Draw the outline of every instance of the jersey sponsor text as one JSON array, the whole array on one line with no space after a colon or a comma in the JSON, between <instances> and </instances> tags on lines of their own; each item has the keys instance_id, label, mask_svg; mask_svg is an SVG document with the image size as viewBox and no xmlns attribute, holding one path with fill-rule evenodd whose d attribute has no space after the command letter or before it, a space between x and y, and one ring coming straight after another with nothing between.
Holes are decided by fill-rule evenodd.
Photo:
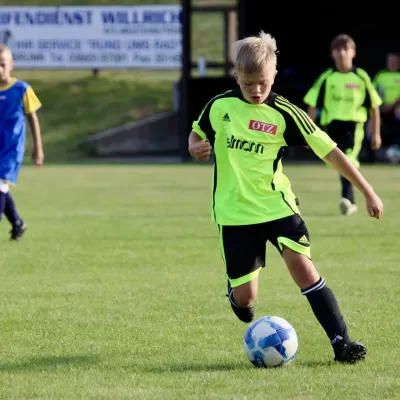
<instances>
[{"instance_id":1,"label":"jersey sponsor text","mask_svg":"<svg viewBox=\"0 0 400 400\"><path fill-rule=\"evenodd\" d=\"M249 125L249 129L258 131L270 134L275 135L277 131L277 126L275 125L262 122L254 120L250 120Z\"/></svg>"},{"instance_id":2,"label":"jersey sponsor text","mask_svg":"<svg viewBox=\"0 0 400 400\"><path fill-rule=\"evenodd\" d=\"M243 150L247 152L254 152L258 154L263 154L264 149L263 145L259 144L260 143L250 142L245 140L241 140L236 138L232 135L232 136L227 138L227 148L234 149L238 149Z\"/></svg>"}]
</instances>

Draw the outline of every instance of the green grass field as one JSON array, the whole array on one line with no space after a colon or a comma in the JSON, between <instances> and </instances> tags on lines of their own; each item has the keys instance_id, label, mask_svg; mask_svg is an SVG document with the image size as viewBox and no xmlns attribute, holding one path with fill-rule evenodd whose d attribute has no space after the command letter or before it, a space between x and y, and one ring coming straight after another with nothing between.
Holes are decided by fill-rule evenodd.
<instances>
[{"instance_id":1,"label":"green grass field","mask_svg":"<svg viewBox=\"0 0 400 400\"><path fill-rule=\"evenodd\" d=\"M8 221L1 223L3 257L0 279L2 283L0 345L0 399L144 399L286 399L291 400L338 399L398 399L400 389L398 348L400 340L398 270L400 257L397 249L400 219L398 212L399 168L387 166L364 167L363 171L385 202L385 217L379 221L368 218L359 195L361 213L349 218L338 216L338 180L334 171L320 165L287 166L286 170L300 199L303 216L311 233L314 262L338 297L352 336L368 345L369 354L365 363L353 366L335 365L327 338L315 319L305 299L291 280L277 251L269 243L267 247L268 267L262 271L260 293L256 306L257 316L278 315L290 321L298 332L300 344L298 356L292 364L282 369L257 370L246 360L242 345L246 325L235 319L225 296L224 268L220 256L217 229L209 219L211 165L164 165L54 166L23 167L20 183L12 190L21 213L30 226L21 243L8 243Z\"/></svg>"},{"instance_id":2,"label":"green grass field","mask_svg":"<svg viewBox=\"0 0 400 400\"><path fill-rule=\"evenodd\" d=\"M173 73L165 74L153 71L120 72L116 74L111 71L104 72L97 78L92 77L89 71L44 72L40 71L18 71L16 76L29 82L36 92L43 105L38 114L41 125L45 155L47 162L67 162L86 156L82 147L83 139L92 134L103 131L109 128L131 123L135 121L172 108L172 93ZM28 129L27 136L27 157L30 157L32 145L31 136Z\"/></svg>"}]
</instances>

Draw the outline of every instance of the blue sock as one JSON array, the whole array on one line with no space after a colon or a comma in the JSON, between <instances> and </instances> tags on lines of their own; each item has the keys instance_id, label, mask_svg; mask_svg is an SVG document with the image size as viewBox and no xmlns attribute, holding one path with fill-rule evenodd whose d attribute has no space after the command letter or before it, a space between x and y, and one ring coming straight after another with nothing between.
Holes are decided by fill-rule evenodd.
<instances>
[{"instance_id":1,"label":"blue sock","mask_svg":"<svg viewBox=\"0 0 400 400\"><path fill-rule=\"evenodd\" d=\"M22 222L20 217L16 209L15 203L10 193L7 193L5 198L5 202L4 213L11 224L13 226L20 225Z\"/></svg>"},{"instance_id":2,"label":"blue sock","mask_svg":"<svg viewBox=\"0 0 400 400\"><path fill-rule=\"evenodd\" d=\"M342 197L347 199L351 201L351 203L355 204L353 186L350 181L349 181L345 178L342 176L340 176L341 183L342 189Z\"/></svg>"}]
</instances>

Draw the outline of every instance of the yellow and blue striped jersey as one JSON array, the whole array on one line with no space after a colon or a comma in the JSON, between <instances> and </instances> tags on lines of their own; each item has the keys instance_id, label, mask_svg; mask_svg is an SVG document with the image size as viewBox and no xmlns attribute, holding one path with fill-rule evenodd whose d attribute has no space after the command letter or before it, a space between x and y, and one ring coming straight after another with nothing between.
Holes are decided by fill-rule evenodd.
<instances>
[{"instance_id":1,"label":"yellow and blue striped jersey","mask_svg":"<svg viewBox=\"0 0 400 400\"><path fill-rule=\"evenodd\" d=\"M25 150L26 122L26 115L37 111L42 106L30 85L23 81L13 79L9 85L0 88L0 162L13 159L18 162L22 162Z\"/></svg>"}]
</instances>

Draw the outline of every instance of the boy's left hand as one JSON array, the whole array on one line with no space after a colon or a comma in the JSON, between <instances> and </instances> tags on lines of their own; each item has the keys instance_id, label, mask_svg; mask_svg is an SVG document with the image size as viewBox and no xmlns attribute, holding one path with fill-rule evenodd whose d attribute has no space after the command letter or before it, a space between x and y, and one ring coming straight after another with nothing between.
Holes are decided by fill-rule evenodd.
<instances>
[{"instance_id":1,"label":"boy's left hand","mask_svg":"<svg viewBox=\"0 0 400 400\"><path fill-rule=\"evenodd\" d=\"M32 159L34 163L38 166L39 166L43 165L44 155L43 150L40 148L35 148L32 155Z\"/></svg>"}]
</instances>

